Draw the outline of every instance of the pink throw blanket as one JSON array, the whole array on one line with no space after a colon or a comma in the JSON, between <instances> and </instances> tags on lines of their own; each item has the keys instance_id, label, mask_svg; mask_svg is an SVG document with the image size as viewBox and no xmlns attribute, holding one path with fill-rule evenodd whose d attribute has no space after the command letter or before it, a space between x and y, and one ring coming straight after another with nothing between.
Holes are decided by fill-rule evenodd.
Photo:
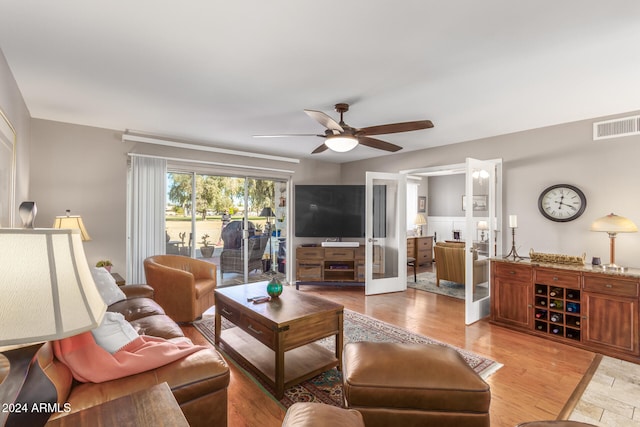
<instances>
[{"instance_id":1,"label":"pink throw blanket","mask_svg":"<svg viewBox=\"0 0 640 427\"><path fill-rule=\"evenodd\" d=\"M136 374L162 366L182 358L207 347L184 343L175 343L151 336L140 336L113 354L108 352L97 344L91 332L86 332L78 335L53 342L55 356L70 369L75 379L82 382L88 382L99 383Z\"/></svg>"}]
</instances>

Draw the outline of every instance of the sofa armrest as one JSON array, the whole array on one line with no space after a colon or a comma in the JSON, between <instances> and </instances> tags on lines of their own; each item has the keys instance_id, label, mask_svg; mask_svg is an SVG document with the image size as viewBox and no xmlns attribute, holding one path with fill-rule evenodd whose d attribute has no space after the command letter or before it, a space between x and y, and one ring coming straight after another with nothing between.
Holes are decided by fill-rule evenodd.
<instances>
[{"instance_id":1,"label":"sofa armrest","mask_svg":"<svg viewBox=\"0 0 640 427\"><path fill-rule=\"evenodd\" d=\"M151 286L144 284L131 284L129 285L125 285L120 287L121 291L126 295L127 299L134 298L144 297L153 299L154 294L154 290Z\"/></svg>"}]
</instances>

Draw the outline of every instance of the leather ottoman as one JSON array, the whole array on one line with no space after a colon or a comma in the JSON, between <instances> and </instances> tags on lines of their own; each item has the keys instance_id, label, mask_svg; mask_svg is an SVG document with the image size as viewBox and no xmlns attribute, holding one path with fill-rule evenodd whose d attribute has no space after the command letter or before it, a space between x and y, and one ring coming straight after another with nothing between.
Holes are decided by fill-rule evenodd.
<instances>
[{"instance_id":1,"label":"leather ottoman","mask_svg":"<svg viewBox=\"0 0 640 427\"><path fill-rule=\"evenodd\" d=\"M367 427L398 425L405 427L432 425L442 427L490 427L489 409L491 396L489 385L469 366L458 352L451 348L439 345L359 342L346 344L343 353L343 391L345 407L358 410L362 414Z\"/></svg>"},{"instance_id":2,"label":"leather ottoman","mask_svg":"<svg viewBox=\"0 0 640 427\"><path fill-rule=\"evenodd\" d=\"M288 408L281 427L365 427L362 416L359 412L353 410L349 410L325 404L306 402L298 402Z\"/></svg>"}]
</instances>

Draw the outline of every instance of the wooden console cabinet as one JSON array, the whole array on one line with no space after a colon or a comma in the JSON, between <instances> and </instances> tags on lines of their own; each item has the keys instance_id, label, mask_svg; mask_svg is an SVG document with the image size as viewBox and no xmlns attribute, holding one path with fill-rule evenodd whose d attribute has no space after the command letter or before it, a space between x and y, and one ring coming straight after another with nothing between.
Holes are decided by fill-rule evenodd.
<instances>
[{"instance_id":1,"label":"wooden console cabinet","mask_svg":"<svg viewBox=\"0 0 640 427\"><path fill-rule=\"evenodd\" d=\"M433 236L416 236L416 237L407 237L407 257L415 258L417 265L420 265L433 262Z\"/></svg>"},{"instance_id":2,"label":"wooden console cabinet","mask_svg":"<svg viewBox=\"0 0 640 427\"><path fill-rule=\"evenodd\" d=\"M310 246L301 246L296 248L296 290L300 284L334 284L363 286L365 279L365 246L355 247L332 247ZM373 273L380 273L384 272L384 252L380 246L373 245L374 257Z\"/></svg>"},{"instance_id":3,"label":"wooden console cabinet","mask_svg":"<svg viewBox=\"0 0 640 427\"><path fill-rule=\"evenodd\" d=\"M640 362L639 304L640 300L640 270L635 269L622 272L606 271L588 266L569 266L533 263L524 261L493 260L491 263L492 308L491 322L597 352L635 362Z\"/></svg>"}]
</instances>

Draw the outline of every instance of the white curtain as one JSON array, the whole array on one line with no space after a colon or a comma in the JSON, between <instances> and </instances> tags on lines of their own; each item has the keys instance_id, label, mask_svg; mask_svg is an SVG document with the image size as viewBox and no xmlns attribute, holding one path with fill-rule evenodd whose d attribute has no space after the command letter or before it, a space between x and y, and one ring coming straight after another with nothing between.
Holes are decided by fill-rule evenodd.
<instances>
[{"instance_id":1,"label":"white curtain","mask_svg":"<svg viewBox=\"0 0 640 427\"><path fill-rule=\"evenodd\" d=\"M165 159L143 157L132 155L129 179L127 231L127 283L146 283L143 264L144 259L153 255L164 254L166 250L165 227L166 187L167 163Z\"/></svg>"}]
</instances>

